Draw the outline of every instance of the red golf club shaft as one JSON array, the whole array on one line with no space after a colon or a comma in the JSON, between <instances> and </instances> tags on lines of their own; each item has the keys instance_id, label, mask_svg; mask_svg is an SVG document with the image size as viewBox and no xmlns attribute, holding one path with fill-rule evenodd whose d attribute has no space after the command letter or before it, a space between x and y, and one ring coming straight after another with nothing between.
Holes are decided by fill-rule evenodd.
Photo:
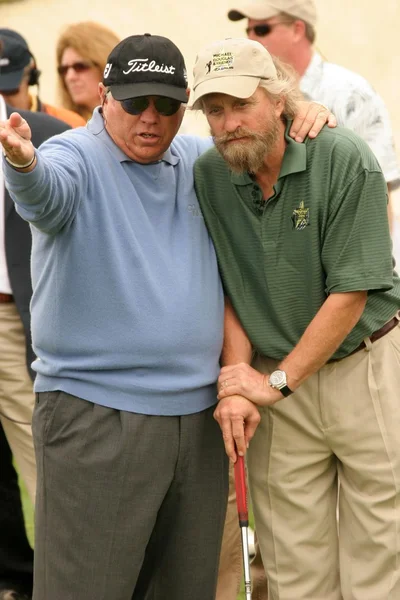
<instances>
[{"instance_id":1,"label":"red golf club shaft","mask_svg":"<svg viewBox=\"0 0 400 600\"><path fill-rule=\"evenodd\" d=\"M243 456L238 456L237 460L234 466L235 474L235 479L236 497L239 520L239 524L242 528L244 526L247 527L248 525L248 516L247 499L246 478L244 458Z\"/></svg>"},{"instance_id":2,"label":"red golf club shaft","mask_svg":"<svg viewBox=\"0 0 400 600\"><path fill-rule=\"evenodd\" d=\"M248 516L247 499L246 476L244 460L243 456L238 456L234 469L235 483L239 523L241 530L243 557L245 591L245 600L251 600L251 588L250 565L249 547L248 538Z\"/></svg>"}]
</instances>

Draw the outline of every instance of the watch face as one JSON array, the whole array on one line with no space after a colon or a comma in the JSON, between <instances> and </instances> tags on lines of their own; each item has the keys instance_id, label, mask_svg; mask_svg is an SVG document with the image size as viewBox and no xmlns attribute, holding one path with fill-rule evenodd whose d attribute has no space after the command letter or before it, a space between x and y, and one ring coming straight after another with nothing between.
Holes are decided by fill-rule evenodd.
<instances>
[{"instance_id":1,"label":"watch face","mask_svg":"<svg viewBox=\"0 0 400 600\"><path fill-rule=\"evenodd\" d=\"M276 370L270 375L269 382L273 387L278 387L286 385L286 374L284 371L280 370Z\"/></svg>"}]
</instances>

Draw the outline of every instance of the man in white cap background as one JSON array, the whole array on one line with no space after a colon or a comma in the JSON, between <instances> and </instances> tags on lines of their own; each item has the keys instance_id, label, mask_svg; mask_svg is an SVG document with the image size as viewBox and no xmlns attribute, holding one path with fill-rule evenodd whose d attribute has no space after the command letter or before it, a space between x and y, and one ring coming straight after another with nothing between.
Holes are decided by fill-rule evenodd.
<instances>
[{"instance_id":1,"label":"man in white cap background","mask_svg":"<svg viewBox=\"0 0 400 600\"><path fill-rule=\"evenodd\" d=\"M317 100L330 108L337 118L339 126L344 126L354 131L368 143L380 164L390 191L400 184L400 172L393 145L392 130L388 113L383 101L367 81L361 76L341 66L325 61L313 46L316 38L317 14L315 0L256 0L245 5L232 8L228 13L228 18L233 21L247 19L246 33L250 39L258 41L272 54L293 67L300 78L299 85L304 96L309 99Z\"/></svg>"},{"instance_id":2,"label":"man in white cap background","mask_svg":"<svg viewBox=\"0 0 400 600\"><path fill-rule=\"evenodd\" d=\"M393 138L389 115L383 101L367 81L361 76L341 66L327 62L321 56L314 47L317 23L317 10L314 0L256 0L228 10L228 18L233 21L247 20L246 33L250 39L260 42L272 55L276 56L293 68L299 78L299 87L305 98L316 100L330 108L337 118L339 126L347 127L355 132L367 142L377 158L383 171L389 192L388 215L393 228L394 242L396 230L390 200L390 193L400 185L400 172L393 143ZM235 600L236 590L240 580L240 533L237 529L235 497L232 480L231 481L226 525L221 556L218 590L218 600ZM256 555L252 562L255 600L263 600L267 599L266 582L261 559L256 542Z\"/></svg>"},{"instance_id":3,"label":"man in white cap background","mask_svg":"<svg viewBox=\"0 0 400 600\"><path fill-rule=\"evenodd\" d=\"M346 128L324 129L317 138L297 145L288 134L298 95L296 81L258 42L241 38L218 41L200 52L196 61L191 105L204 111L216 146L199 158L195 166L195 186L202 212L214 243L226 296L225 333L216 417L222 429L226 450L232 461L249 440L243 414L245 398L258 406L262 418L247 450L251 491L259 541L269 580L270 600L397 600L400 596L400 541L398 508L400 499L399 397L400 379L400 279L393 269L390 234L386 212L387 186L377 160L364 140ZM339 476L341 483L339 498L339 532L336 517Z\"/></svg>"}]
</instances>

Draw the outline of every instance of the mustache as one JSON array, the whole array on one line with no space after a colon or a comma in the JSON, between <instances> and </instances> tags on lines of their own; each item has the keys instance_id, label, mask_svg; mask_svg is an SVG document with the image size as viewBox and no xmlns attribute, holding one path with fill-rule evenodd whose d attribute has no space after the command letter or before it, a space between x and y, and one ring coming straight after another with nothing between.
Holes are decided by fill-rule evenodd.
<instances>
[{"instance_id":1,"label":"mustache","mask_svg":"<svg viewBox=\"0 0 400 600\"><path fill-rule=\"evenodd\" d=\"M214 142L217 144L223 144L235 139L237 139L245 137L254 139L263 138L262 134L255 132L243 127L240 127L233 132L226 133L219 135L213 135Z\"/></svg>"}]
</instances>

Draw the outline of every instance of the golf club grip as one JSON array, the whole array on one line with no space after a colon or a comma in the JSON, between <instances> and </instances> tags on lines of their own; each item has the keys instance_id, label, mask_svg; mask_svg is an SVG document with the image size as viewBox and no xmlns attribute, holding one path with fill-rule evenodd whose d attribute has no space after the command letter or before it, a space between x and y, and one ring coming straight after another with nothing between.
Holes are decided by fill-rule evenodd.
<instances>
[{"instance_id":1,"label":"golf club grip","mask_svg":"<svg viewBox=\"0 0 400 600\"><path fill-rule=\"evenodd\" d=\"M246 486L246 476L244 460L244 456L238 456L237 460L234 466L235 485L237 506L239 519L239 523L240 527L247 527L248 525L247 493Z\"/></svg>"}]
</instances>

